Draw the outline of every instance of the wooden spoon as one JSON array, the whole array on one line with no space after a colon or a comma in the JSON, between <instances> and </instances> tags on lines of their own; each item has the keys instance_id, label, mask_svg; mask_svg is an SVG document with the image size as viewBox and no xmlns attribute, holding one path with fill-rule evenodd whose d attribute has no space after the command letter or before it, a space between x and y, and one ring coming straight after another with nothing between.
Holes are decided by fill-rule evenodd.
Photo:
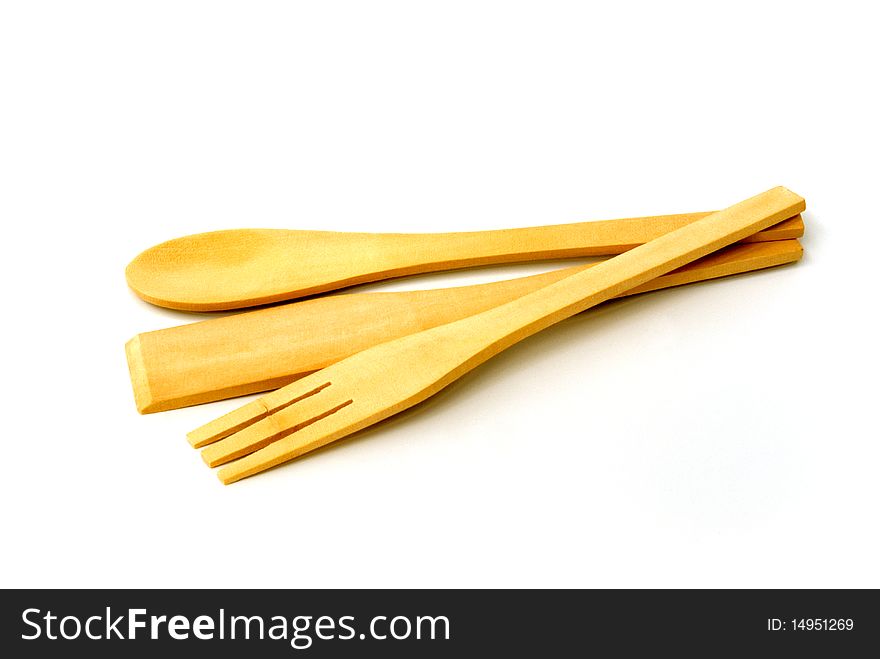
<instances>
[{"instance_id":1,"label":"wooden spoon","mask_svg":"<svg viewBox=\"0 0 880 659\"><path fill-rule=\"evenodd\" d=\"M381 279L434 271L507 262L618 254L707 216L708 212L477 232L428 234L386 234L291 230L255 229L228 230L186 236L157 245L140 254L125 268L128 285L143 299L159 306L192 311L224 310L278 302ZM797 215L749 238L749 242L797 238L803 234L803 222Z\"/></svg>"}]
</instances>

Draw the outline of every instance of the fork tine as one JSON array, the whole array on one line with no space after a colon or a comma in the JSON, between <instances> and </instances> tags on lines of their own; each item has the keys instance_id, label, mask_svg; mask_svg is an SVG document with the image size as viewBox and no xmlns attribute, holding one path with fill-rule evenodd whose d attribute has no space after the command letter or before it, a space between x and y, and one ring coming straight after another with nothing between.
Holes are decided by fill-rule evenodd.
<instances>
[{"instance_id":1,"label":"fork tine","mask_svg":"<svg viewBox=\"0 0 880 659\"><path fill-rule=\"evenodd\" d=\"M294 433L272 442L262 448L220 468L217 473L218 478L227 485L293 459L370 425L377 420L368 415L358 415L356 407L349 402Z\"/></svg>"},{"instance_id":2,"label":"fork tine","mask_svg":"<svg viewBox=\"0 0 880 659\"><path fill-rule=\"evenodd\" d=\"M201 455L208 466L214 467L253 452L276 440L296 432L315 422L335 412L351 402L351 400L338 400L331 386L323 388L313 395L301 398L276 412L204 448Z\"/></svg>"},{"instance_id":3,"label":"fork tine","mask_svg":"<svg viewBox=\"0 0 880 659\"><path fill-rule=\"evenodd\" d=\"M264 418L269 414L267 407L262 403L261 399L257 399L222 416L192 431L187 434L187 439L194 448L199 448L211 444Z\"/></svg>"},{"instance_id":4,"label":"fork tine","mask_svg":"<svg viewBox=\"0 0 880 659\"><path fill-rule=\"evenodd\" d=\"M187 439L195 449L211 444L242 430L279 410L319 393L330 384L321 376L314 374L263 396L212 421L188 433Z\"/></svg>"}]
</instances>

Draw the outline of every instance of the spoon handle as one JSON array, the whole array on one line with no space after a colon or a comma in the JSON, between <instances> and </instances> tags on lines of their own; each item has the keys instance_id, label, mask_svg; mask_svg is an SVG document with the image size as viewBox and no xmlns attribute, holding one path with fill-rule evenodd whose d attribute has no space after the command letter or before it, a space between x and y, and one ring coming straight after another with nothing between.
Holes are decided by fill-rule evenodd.
<instances>
[{"instance_id":1,"label":"spoon handle","mask_svg":"<svg viewBox=\"0 0 880 659\"><path fill-rule=\"evenodd\" d=\"M424 256L425 266L442 264L442 269L486 265L509 262L611 255L619 254L708 216L711 212L692 213L598 221L508 229L470 232L385 235L394 242L386 246L400 251L400 258L405 259L407 254ZM742 242L759 242L797 238L803 236L804 224L799 214L747 238Z\"/></svg>"}]
</instances>

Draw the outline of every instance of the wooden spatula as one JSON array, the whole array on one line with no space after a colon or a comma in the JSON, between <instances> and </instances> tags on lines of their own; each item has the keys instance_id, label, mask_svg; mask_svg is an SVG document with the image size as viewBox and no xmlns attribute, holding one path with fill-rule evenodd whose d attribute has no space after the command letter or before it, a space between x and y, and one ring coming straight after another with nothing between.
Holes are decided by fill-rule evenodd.
<instances>
[{"instance_id":1,"label":"wooden spatula","mask_svg":"<svg viewBox=\"0 0 880 659\"><path fill-rule=\"evenodd\" d=\"M274 389L376 344L472 315L512 300L590 266L578 266L522 278L477 285L432 290L334 295L285 304L140 334L125 344L137 409L144 414ZM797 261L803 252L797 239L735 244L624 293L627 295L760 269Z\"/></svg>"},{"instance_id":2,"label":"wooden spatula","mask_svg":"<svg viewBox=\"0 0 880 659\"><path fill-rule=\"evenodd\" d=\"M423 401L470 370L519 341L559 321L671 271L804 210L804 199L780 186L659 237L629 251L507 303L457 321L412 334L369 348L263 397L211 423L210 434L217 435L223 427L234 433L204 448L201 455L211 467L235 460L218 471L219 479L228 484L287 461L368 426Z\"/></svg>"},{"instance_id":3,"label":"wooden spatula","mask_svg":"<svg viewBox=\"0 0 880 659\"><path fill-rule=\"evenodd\" d=\"M127 266L126 277L130 286L142 299L160 306L184 310L207 311L247 307L297 298L366 282L405 275L506 262L617 254L704 217L709 213L694 213L503 230L436 234L384 234L248 229L220 231L177 238L144 251ZM751 239L757 241L798 238L803 232L803 222L794 216L773 229Z\"/></svg>"}]
</instances>

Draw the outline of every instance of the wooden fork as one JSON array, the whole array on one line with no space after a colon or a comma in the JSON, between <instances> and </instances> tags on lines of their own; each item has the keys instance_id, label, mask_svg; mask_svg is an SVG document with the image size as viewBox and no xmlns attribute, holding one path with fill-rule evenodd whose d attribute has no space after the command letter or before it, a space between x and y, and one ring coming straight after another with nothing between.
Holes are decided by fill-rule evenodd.
<instances>
[{"instance_id":1,"label":"wooden fork","mask_svg":"<svg viewBox=\"0 0 880 659\"><path fill-rule=\"evenodd\" d=\"M190 442L199 445L206 437L218 439L202 450L202 457L210 467L234 461L218 470L218 477L226 485L292 459L366 427L425 400L467 372L517 342L553 324L805 210L805 200L785 188L777 187L650 241L627 252L512 301L472 316L374 346L258 399L190 433Z\"/></svg>"}]
</instances>

